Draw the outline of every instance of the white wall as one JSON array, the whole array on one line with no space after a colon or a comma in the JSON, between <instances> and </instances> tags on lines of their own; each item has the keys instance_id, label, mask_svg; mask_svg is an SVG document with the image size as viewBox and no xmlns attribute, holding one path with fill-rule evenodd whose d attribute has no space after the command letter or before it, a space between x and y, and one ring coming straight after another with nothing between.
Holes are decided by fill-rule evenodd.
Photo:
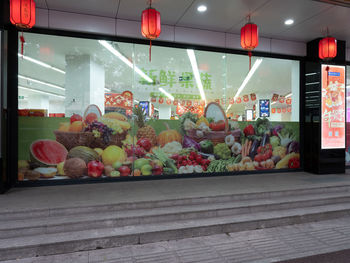
<instances>
[{"instance_id":1,"label":"white wall","mask_svg":"<svg viewBox=\"0 0 350 263\"><path fill-rule=\"evenodd\" d=\"M36 27L93 33L136 38L142 38L140 31L140 22L89 15L80 14L36 8ZM236 49L241 49L240 42L240 36L236 34L214 31L205 30L166 25L162 25L162 32L158 40L162 40L172 42L185 43ZM261 37L259 40L259 45L255 50L270 53L304 56L306 55L306 43L266 38Z\"/></svg>"}]
</instances>

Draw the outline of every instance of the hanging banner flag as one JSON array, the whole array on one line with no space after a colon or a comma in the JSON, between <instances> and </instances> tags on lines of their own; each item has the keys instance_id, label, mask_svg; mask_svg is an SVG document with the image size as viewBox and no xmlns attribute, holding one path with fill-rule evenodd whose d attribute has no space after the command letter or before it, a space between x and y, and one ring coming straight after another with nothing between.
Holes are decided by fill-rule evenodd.
<instances>
[{"instance_id":1,"label":"hanging banner flag","mask_svg":"<svg viewBox=\"0 0 350 263\"><path fill-rule=\"evenodd\" d=\"M241 102L242 101L240 97L239 96L236 100L236 103L240 104Z\"/></svg>"},{"instance_id":2,"label":"hanging banner flag","mask_svg":"<svg viewBox=\"0 0 350 263\"><path fill-rule=\"evenodd\" d=\"M277 113L281 113L281 108L277 108Z\"/></svg>"},{"instance_id":3,"label":"hanging banner flag","mask_svg":"<svg viewBox=\"0 0 350 263\"><path fill-rule=\"evenodd\" d=\"M286 104L291 105L292 100L290 99L292 98L287 98L286 100Z\"/></svg>"},{"instance_id":4,"label":"hanging banner flag","mask_svg":"<svg viewBox=\"0 0 350 263\"><path fill-rule=\"evenodd\" d=\"M167 104L170 105L171 105L171 99L167 98L166 101Z\"/></svg>"},{"instance_id":5,"label":"hanging banner flag","mask_svg":"<svg viewBox=\"0 0 350 263\"><path fill-rule=\"evenodd\" d=\"M345 148L345 66L322 65L321 82L322 92L321 115L321 149L340 149Z\"/></svg>"},{"instance_id":6,"label":"hanging banner flag","mask_svg":"<svg viewBox=\"0 0 350 263\"><path fill-rule=\"evenodd\" d=\"M243 101L246 102L250 101L249 100L249 96L248 95L244 95L243 97Z\"/></svg>"},{"instance_id":7,"label":"hanging banner flag","mask_svg":"<svg viewBox=\"0 0 350 263\"><path fill-rule=\"evenodd\" d=\"M234 104L234 98L230 98L229 101L230 106L231 105Z\"/></svg>"},{"instance_id":8,"label":"hanging banner flag","mask_svg":"<svg viewBox=\"0 0 350 263\"><path fill-rule=\"evenodd\" d=\"M186 106L189 107L192 105L192 101L191 100L187 100L186 102Z\"/></svg>"},{"instance_id":9,"label":"hanging banner flag","mask_svg":"<svg viewBox=\"0 0 350 263\"><path fill-rule=\"evenodd\" d=\"M205 106L205 102L206 101L202 100L200 101L200 105L204 107Z\"/></svg>"},{"instance_id":10,"label":"hanging banner flag","mask_svg":"<svg viewBox=\"0 0 350 263\"><path fill-rule=\"evenodd\" d=\"M282 111L284 113L286 113L286 108L283 108Z\"/></svg>"},{"instance_id":11,"label":"hanging banner flag","mask_svg":"<svg viewBox=\"0 0 350 263\"><path fill-rule=\"evenodd\" d=\"M255 93L251 93L250 95L250 99L253 101L257 100L256 99L256 94Z\"/></svg>"},{"instance_id":12,"label":"hanging banner flag","mask_svg":"<svg viewBox=\"0 0 350 263\"><path fill-rule=\"evenodd\" d=\"M280 103L284 103L285 99L285 97L284 96L280 96L279 99L279 100Z\"/></svg>"},{"instance_id":13,"label":"hanging banner flag","mask_svg":"<svg viewBox=\"0 0 350 263\"><path fill-rule=\"evenodd\" d=\"M164 98L160 97L162 98L158 98L160 99L158 100L159 104L163 104L164 102Z\"/></svg>"},{"instance_id":14,"label":"hanging banner flag","mask_svg":"<svg viewBox=\"0 0 350 263\"><path fill-rule=\"evenodd\" d=\"M199 106L199 102L198 101L194 101L193 103L194 107L198 107Z\"/></svg>"},{"instance_id":15,"label":"hanging banner flag","mask_svg":"<svg viewBox=\"0 0 350 263\"><path fill-rule=\"evenodd\" d=\"M276 112L276 108L272 108L271 110L272 114L275 114Z\"/></svg>"},{"instance_id":16,"label":"hanging banner flag","mask_svg":"<svg viewBox=\"0 0 350 263\"><path fill-rule=\"evenodd\" d=\"M274 102L278 100L279 96L278 94L273 94L272 99L270 99Z\"/></svg>"},{"instance_id":17,"label":"hanging banner flag","mask_svg":"<svg viewBox=\"0 0 350 263\"><path fill-rule=\"evenodd\" d=\"M105 101L104 99L105 108L107 108L110 110L112 110L112 108L122 108L126 110L130 110L132 109L133 101L133 93L129 91L126 91L120 94L116 93L105 93Z\"/></svg>"},{"instance_id":18,"label":"hanging banner flag","mask_svg":"<svg viewBox=\"0 0 350 263\"><path fill-rule=\"evenodd\" d=\"M288 110L286 111L290 113L291 111L291 107L289 107L286 109Z\"/></svg>"},{"instance_id":19,"label":"hanging banner flag","mask_svg":"<svg viewBox=\"0 0 350 263\"><path fill-rule=\"evenodd\" d=\"M173 102L173 105L177 106L179 102L176 98Z\"/></svg>"},{"instance_id":20,"label":"hanging banner flag","mask_svg":"<svg viewBox=\"0 0 350 263\"><path fill-rule=\"evenodd\" d=\"M152 103L156 103L157 102L157 98L156 97L152 97L151 100Z\"/></svg>"},{"instance_id":21,"label":"hanging banner flag","mask_svg":"<svg viewBox=\"0 0 350 263\"><path fill-rule=\"evenodd\" d=\"M185 100L181 100L180 103L181 106L185 106L186 102Z\"/></svg>"}]
</instances>

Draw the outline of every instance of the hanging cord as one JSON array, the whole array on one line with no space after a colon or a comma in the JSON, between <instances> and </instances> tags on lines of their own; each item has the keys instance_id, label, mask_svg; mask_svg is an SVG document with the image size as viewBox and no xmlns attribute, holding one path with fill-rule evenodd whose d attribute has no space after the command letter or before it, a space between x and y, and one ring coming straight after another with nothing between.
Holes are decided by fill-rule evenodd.
<instances>
[{"instance_id":1,"label":"hanging cord","mask_svg":"<svg viewBox=\"0 0 350 263\"><path fill-rule=\"evenodd\" d=\"M151 51L152 45L152 41L150 38L149 56L149 62L151 62ZM152 0L149 0L149 8L152 8Z\"/></svg>"},{"instance_id":2,"label":"hanging cord","mask_svg":"<svg viewBox=\"0 0 350 263\"><path fill-rule=\"evenodd\" d=\"M252 52L250 51L248 51L249 61L249 72L251 69L251 62Z\"/></svg>"},{"instance_id":3,"label":"hanging cord","mask_svg":"<svg viewBox=\"0 0 350 263\"><path fill-rule=\"evenodd\" d=\"M151 63L151 51L152 45L152 41L150 40L149 54L149 60Z\"/></svg>"}]
</instances>

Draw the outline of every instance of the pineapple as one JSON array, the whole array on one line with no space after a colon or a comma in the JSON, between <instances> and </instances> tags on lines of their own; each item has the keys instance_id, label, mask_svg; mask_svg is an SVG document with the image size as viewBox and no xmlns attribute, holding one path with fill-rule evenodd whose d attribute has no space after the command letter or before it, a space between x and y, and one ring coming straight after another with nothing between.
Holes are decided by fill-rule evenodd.
<instances>
[{"instance_id":1,"label":"pineapple","mask_svg":"<svg viewBox=\"0 0 350 263\"><path fill-rule=\"evenodd\" d=\"M136 116L136 123L138 127L137 134L137 139L144 138L145 138L149 139L153 147L154 146L155 146L157 142L157 136L155 131L154 128L149 125L146 125L145 120L145 116L141 107L139 106L140 107L135 107L133 111Z\"/></svg>"}]
</instances>

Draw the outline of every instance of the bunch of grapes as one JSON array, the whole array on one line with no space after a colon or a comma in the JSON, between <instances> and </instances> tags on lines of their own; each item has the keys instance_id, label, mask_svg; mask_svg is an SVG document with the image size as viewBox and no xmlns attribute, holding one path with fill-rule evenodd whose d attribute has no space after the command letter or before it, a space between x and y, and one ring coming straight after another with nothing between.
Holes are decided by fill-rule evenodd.
<instances>
[{"instance_id":1,"label":"bunch of grapes","mask_svg":"<svg viewBox=\"0 0 350 263\"><path fill-rule=\"evenodd\" d=\"M106 125L102 123L97 121L94 121L88 125L85 129L84 131L87 132L91 132L93 133L95 137L103 139L104 143L108 144L110 140L110 136L112 135L114 131Z\"/></svg>"}]
</instances>

